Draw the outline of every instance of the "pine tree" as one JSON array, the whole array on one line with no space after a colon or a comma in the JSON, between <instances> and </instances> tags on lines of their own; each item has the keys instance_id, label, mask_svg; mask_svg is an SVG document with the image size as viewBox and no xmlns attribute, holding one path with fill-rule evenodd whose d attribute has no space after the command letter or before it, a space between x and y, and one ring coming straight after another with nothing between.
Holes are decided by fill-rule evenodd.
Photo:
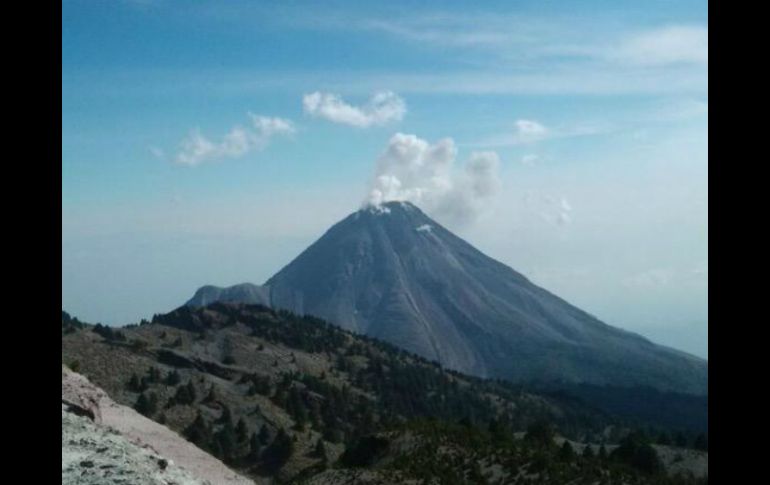
<instances>
[{"instance_id":1,"label":"pine tree","mask_svg":"<svg viewBox=\"0 0 770 485\"><path fill-rule=\"evenodd\" d=\"M232 425L232 414L229 408L225 403L222 408L222 412L220 417L218 421L220 423L230 423L231 427Z\"/></svg>"},{"instance_id":2,"label":"pine tree","mask_svg":"<svg viewBox=\"0 0 770 485\"><path fill-rule=\"evenodd\" d=\"M157 408L158 398L155 393L151 393L147 396L145 393L141 393L138 398L135 404L134 409L141 414L145 416L150 417L156 412Z\"/></svg>"},{"instance_id":3,"label":"pine tree","mask_svg":"<svg viewBox=\"0 0 770 485\"><path fill-rule=\"evenodd\" d=\"M255 431L251 436L249 443L249 456L252 460L256 461L259 457L262 448L262 444L258 435Z\"/></svg>"},{"instance_id":4,"label":"pine tree","mask_svg":"<svg viewBox=\"0 0 770 485\"><path fill-rule=\"evenodd\" d=\"M156 383L160 381L160 372L156 367L152 366L148 369L147 381L150 383Z\"/></svg>"},{"instance_id":5,"label":"pine tree","mask_svg":"<svg viewBox=\"0 0 770 485\"><path fill-rule=\"evenodd\" d=\"M327 457L325 445L322 438L319 438L316 444L314 451L314 455L317 457L322 459L323 462L327 461Z\"/></svg>"},{"instance_id":6,"label":"pine tree","mask_svg":"<svg viewBox=\"0 0 770 485\"><path fill-rule=\"evenodd\" d=\"M565 440L559 452L558 456L560 461L566 462L570 462L575 458L575 453L569 441Z\"/></svg>"},{"instance_id":7,"label":"pine tree","mask_svg":"<svg viewBox=\"0 0 770 485\"><path fill-rule=\"evenodd\" d=\"M294 445L292 440L282 427L281 427L272 442L262 453L262 457L263 467L265 471L271 474L277 472L288 460L293 452Z\"/></svg>"},{"instance_id":8,"label":"pine tree","mask_svg":"<svg viewBox=\"0 0 770 485\"><path fill-rule=\"evenodd\" d=\"M181 381L181 377L179 373L175 370L174 370L168 374L166 380L166 384L170 386L174 386L178 385Z\"/></svg>"},{"instance_id":9,"label":"pine tree","mask_svg":"<svg viewBox=\"0 0 770 485\"><path fill-rule=\"evenodd\" d=\"M270 432L266 424L263 424L260 429L259 432L258 436L259 440L262 445L266 445L270 440Z\"/></svg>"},{"instance_id":10,"label":"pine tree","mask_svg":"<svg viewBox=\"0 0 770 485\"><path fill-rule=\"evenodd\" d=\"M190 441L202 448L207 448L209 443L211 434L209 426L199 411L193 423L185 429L185 434Z\"/></svg>"},{"instance_id":11,"label":"pine tree","mask_svg":"<svg viewBox=\"0 0 770 485\"><path fill-rule=\"evenodd\" d=\"M209 392L203 402L207 403L211 403L217 401L217 397L213 383L209 390Z\"/></svg>"},{"instance_id":12,"label":"pine tree","mask_svg":"<svg viewBox=\"0 0 770 485\"><path fill-rule=\"evenodd\" d=\"M555 431L552 425L544 421L539 421L534 423L529 427L525 436L525 440L533 442L541 446L551 446L555 435Z\"/></svg>"},{"instance_id":13,"label":"pine tree","mask_svg":"<svg viewBox=\"0 0 770 485\"><path fill-rule=\"evenodd\" d=\"M149 405L149 401L146 395L143 393L139 395L139 396L134 406L134 409L141 414L146 416L148 412Z\"/></svg>"},{"instance_id":14,"label":"pine tree","mask_svg":"<svg viewBox=\"0 0 770 485\"><path fill-rule=\"evenodd\" d=\"M245 443L248 438L248 429L245 422L243 418L240 418L238 421L235 429L236 439L239 443Z\"/></svg>"},{"instance_id":15,"label":"pine tree","mask_svg":"<svg viewBox=\"0 0 770 485\"><path fill-rule=\"evenodd\" d=\"M211 449L211 454L220 459L225 460L226 458L223 449L219 440L217 439L212 439L211 444L210 451Z\"/></svg>"},{"instance_id":16,"label":"pine tree","mask_svg":"<svg viewBox=\"0 0 770 485\"><path fill-rule=\"evenodd\" d=\"M186 405L193 404L196 398L196 392L195 387L191 379L187 384L182 386L178 387L173 399L174 403L182 405Z\"/></svg>"},{"instance_id":17,"label":"pine tree","mask_svg":"<svg viewBox=\"0 0 770 485\"><path fill-rule=\"evenodd\" d=\"M132 373L131 377L129 381L128 386L129 390L136 392L140 392L143 390L140 382L139 378L136 373Z\"/></svg>"},{"instance_id":18,"label":"pine tree","mask_svg":"<svg viewBox=\"0 0 770 485\"><path fill-rule=\"evenodd\" d=\"M655 450L650 444L646 436L642 433L631 433L622 440L619 445L610 455L613 459L634 467L643 472L650 474L654 474L662 471L662 464Z\"/></svg>"},{"instance_id":19,"label":"pine tree","mask_svg":"<svg viewBox=\"0 0 770 485\"><path fill-rule=\"evenodd\" d=\"M232 423L229 419L217 434L216 439L221 449L221 455L225 461L230 461L235 457L237 449L237 444L235 431L233 427Z\"/></svg>"},{"instance_id":20,"label":"pine tree","mask_svg":"<svg viewBox=\"0 0 770 485\"><path fill-rule=\"evenodd\" d=\"M190 404L194 403L197 397L195 387L192 381L193 380L190 380L187 386L188 390L189 402Z\"/></svg>"},{"instance_id":21,"label":"pine tree","mask_svg":"<svg viewBox=\"0 0 770 485\"><path fill-rule=\"evenodd\" d=\"M704 434L699 434L694 441L693 447L698 450L703 451L708 451L708 439L706 435Z\"/></svg>"},{"instance_id":22,"label":"pine tree","mask_svg":"<svg viewBox=\"0 0 770 485\"><path fill-rule=\"evenodd\" d=\"M601 444L598 454L599 459L603 461L607 459L607 452L605 447L604 444Z\"/></svg>"}]
</instances>

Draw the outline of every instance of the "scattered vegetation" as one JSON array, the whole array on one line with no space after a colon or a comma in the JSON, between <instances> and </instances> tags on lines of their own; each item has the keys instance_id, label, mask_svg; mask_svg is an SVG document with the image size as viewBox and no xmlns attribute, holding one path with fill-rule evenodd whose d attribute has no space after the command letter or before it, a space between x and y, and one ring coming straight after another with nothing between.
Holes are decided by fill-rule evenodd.
<instances>
[{"instance_id":1,"label":"scattered vegetation","mask_svg":"<svg viewBox=\"0 0 770 485\"><path fill-rule=\"evenodd\" d=\"M103 347L121 351L134 363L118 377L91 363L95 355L84 346L68 348L66 342L87 326L63 313L63 358L77 358L89 371L93 368L98 383L143 414L164 423L244 474L278 477L306 476L330 468L373 468L428 483L517 483L513 477L524 477L534 483L561 483L580 478L608 483L696 483L695 479L667 477L652 445L663 442L708 450L708 436L664 427L637 427L609 452L599 438L605 429L628 430L627 423L573 395L533 393L508 382L468 377L374 339L351 334L320 320L253 305L214 304L198 311L184 307L129 329L117 330L98 325L90 328L104 338ZM304 366L308 356L324 365L311 371ZM576 446L574 442L595 441L593 446ZM556 444L560 435L574 440ZM259 357L258 366L248 359ZM246 356L245 347L255 356Z\"/></svg>"}]
</instances>

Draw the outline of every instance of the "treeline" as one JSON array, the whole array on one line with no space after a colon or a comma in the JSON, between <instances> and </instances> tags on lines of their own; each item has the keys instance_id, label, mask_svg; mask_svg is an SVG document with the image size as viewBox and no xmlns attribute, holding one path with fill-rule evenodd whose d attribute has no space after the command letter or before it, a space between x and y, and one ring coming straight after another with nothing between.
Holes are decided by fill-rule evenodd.
<instances>
[{"instance_id":1,"label":"treeline","mask_svg":"<svg viewBox=\"0 0 770 485\"><path fill-rule=\"evenodd\" d=\"M571 399L586 403L606 413L620 418L627 426L642 429L658 444L686 447L707 451L708 433L708 397L662 391L648 387L636 387L624 388L612 386L601 386L589 384L571 384L559 383L549 387L542 385L533 387L539 391L554 398L567 400Z\"/></svg>"},{"instance_id":2,"label":"treeline","mask_svg":"<svg viewBox=\"0 0 770 485\"><path fill-rule=\"evenodd\" d=\"M71 317L70 314L65 311L62 311L62 333L65 334L71 333L77 330L81 329L85 327L84 323L79 321L76 317Z\"/></svg>"},{"instance_id":3,"label":"treeline","mask_svg":"<svg viewBox=\"0 0 770 485\"><path fill-rule=\"evenodd\" d=\"M364 436L349 444L339 461L341 466L355 468L368 468L373 467L400 472L406 477L430 483L453 484L466 484L509 483L499 475L506 474L508 478L523 475L529 476L532 483L552 484L573 483L613 483L705 485L708 479L696 479L690 476L668 476L655 450L643 436L631 433L611 453L603 446L574 446L568 440L557 446L555 427L544 421L538 421L529 426L523 439L516 440L493 420L487 428L431 419L406 422L394 433L383 433ZM412 437L408 451L394 443L406 434ZM497 466L499 470L493 475L491 469Z\"/></svg>"}]
</instances>

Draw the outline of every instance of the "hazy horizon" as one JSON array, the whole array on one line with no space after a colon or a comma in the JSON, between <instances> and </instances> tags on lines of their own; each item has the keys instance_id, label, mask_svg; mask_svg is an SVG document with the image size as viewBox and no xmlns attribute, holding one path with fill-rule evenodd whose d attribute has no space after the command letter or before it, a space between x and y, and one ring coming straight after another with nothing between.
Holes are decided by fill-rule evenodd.
<instances>
[{"instance_id":1,"label":"hazy horizon","mask_svg":"<svg viewBox=\"0 0 770 485\"><path fill-rule=\"evenodd\" d=\"M416 7L398 2L365 9L352 2L335 2L311 11L312 3L208 2L142 1L62 3L62 308L82 320L121 326L181 306L200 286L263 283L335 224L367 201L408 200L486 254L514 268L539 285L608 323L707 359L708 355L708 34L707 1L610 2L594 0L568 5L552 2L426 3Z\"/></svg>"}]
</instances>

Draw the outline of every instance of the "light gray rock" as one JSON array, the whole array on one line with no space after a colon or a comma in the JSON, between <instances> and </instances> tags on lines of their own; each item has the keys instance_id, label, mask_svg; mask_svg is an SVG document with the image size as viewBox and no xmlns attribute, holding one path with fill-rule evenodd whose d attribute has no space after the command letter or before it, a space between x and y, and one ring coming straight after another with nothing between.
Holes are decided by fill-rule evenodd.
<instances>
[{"instance_id":1,"label":"light gray rock","mask_svg":"<svg viewBox=\"0 0 770 485\"><path fill-rule=\"evenodd\" d=\"M62 366L62 484L107 484L130 483L154 485L252 485L256 482L231 471L224 463L200 449L170 429L143 416L132 409L116 403L100 388L92 384L87 378Z\"/></svg>"},{"instance_id":2,"label":"light gray rock","mask_svg":"<svg viewBox=\"0 0 770 485\"><path fill-rule=\"evenodd\" d=\"M100 485L133 483L151 485L214 485L210 482L199 479L149 448L140 446L111 429L97 424L87 417L73 413L63 403L62 412L62 485Z\"/></svg>"}]
</instances>

